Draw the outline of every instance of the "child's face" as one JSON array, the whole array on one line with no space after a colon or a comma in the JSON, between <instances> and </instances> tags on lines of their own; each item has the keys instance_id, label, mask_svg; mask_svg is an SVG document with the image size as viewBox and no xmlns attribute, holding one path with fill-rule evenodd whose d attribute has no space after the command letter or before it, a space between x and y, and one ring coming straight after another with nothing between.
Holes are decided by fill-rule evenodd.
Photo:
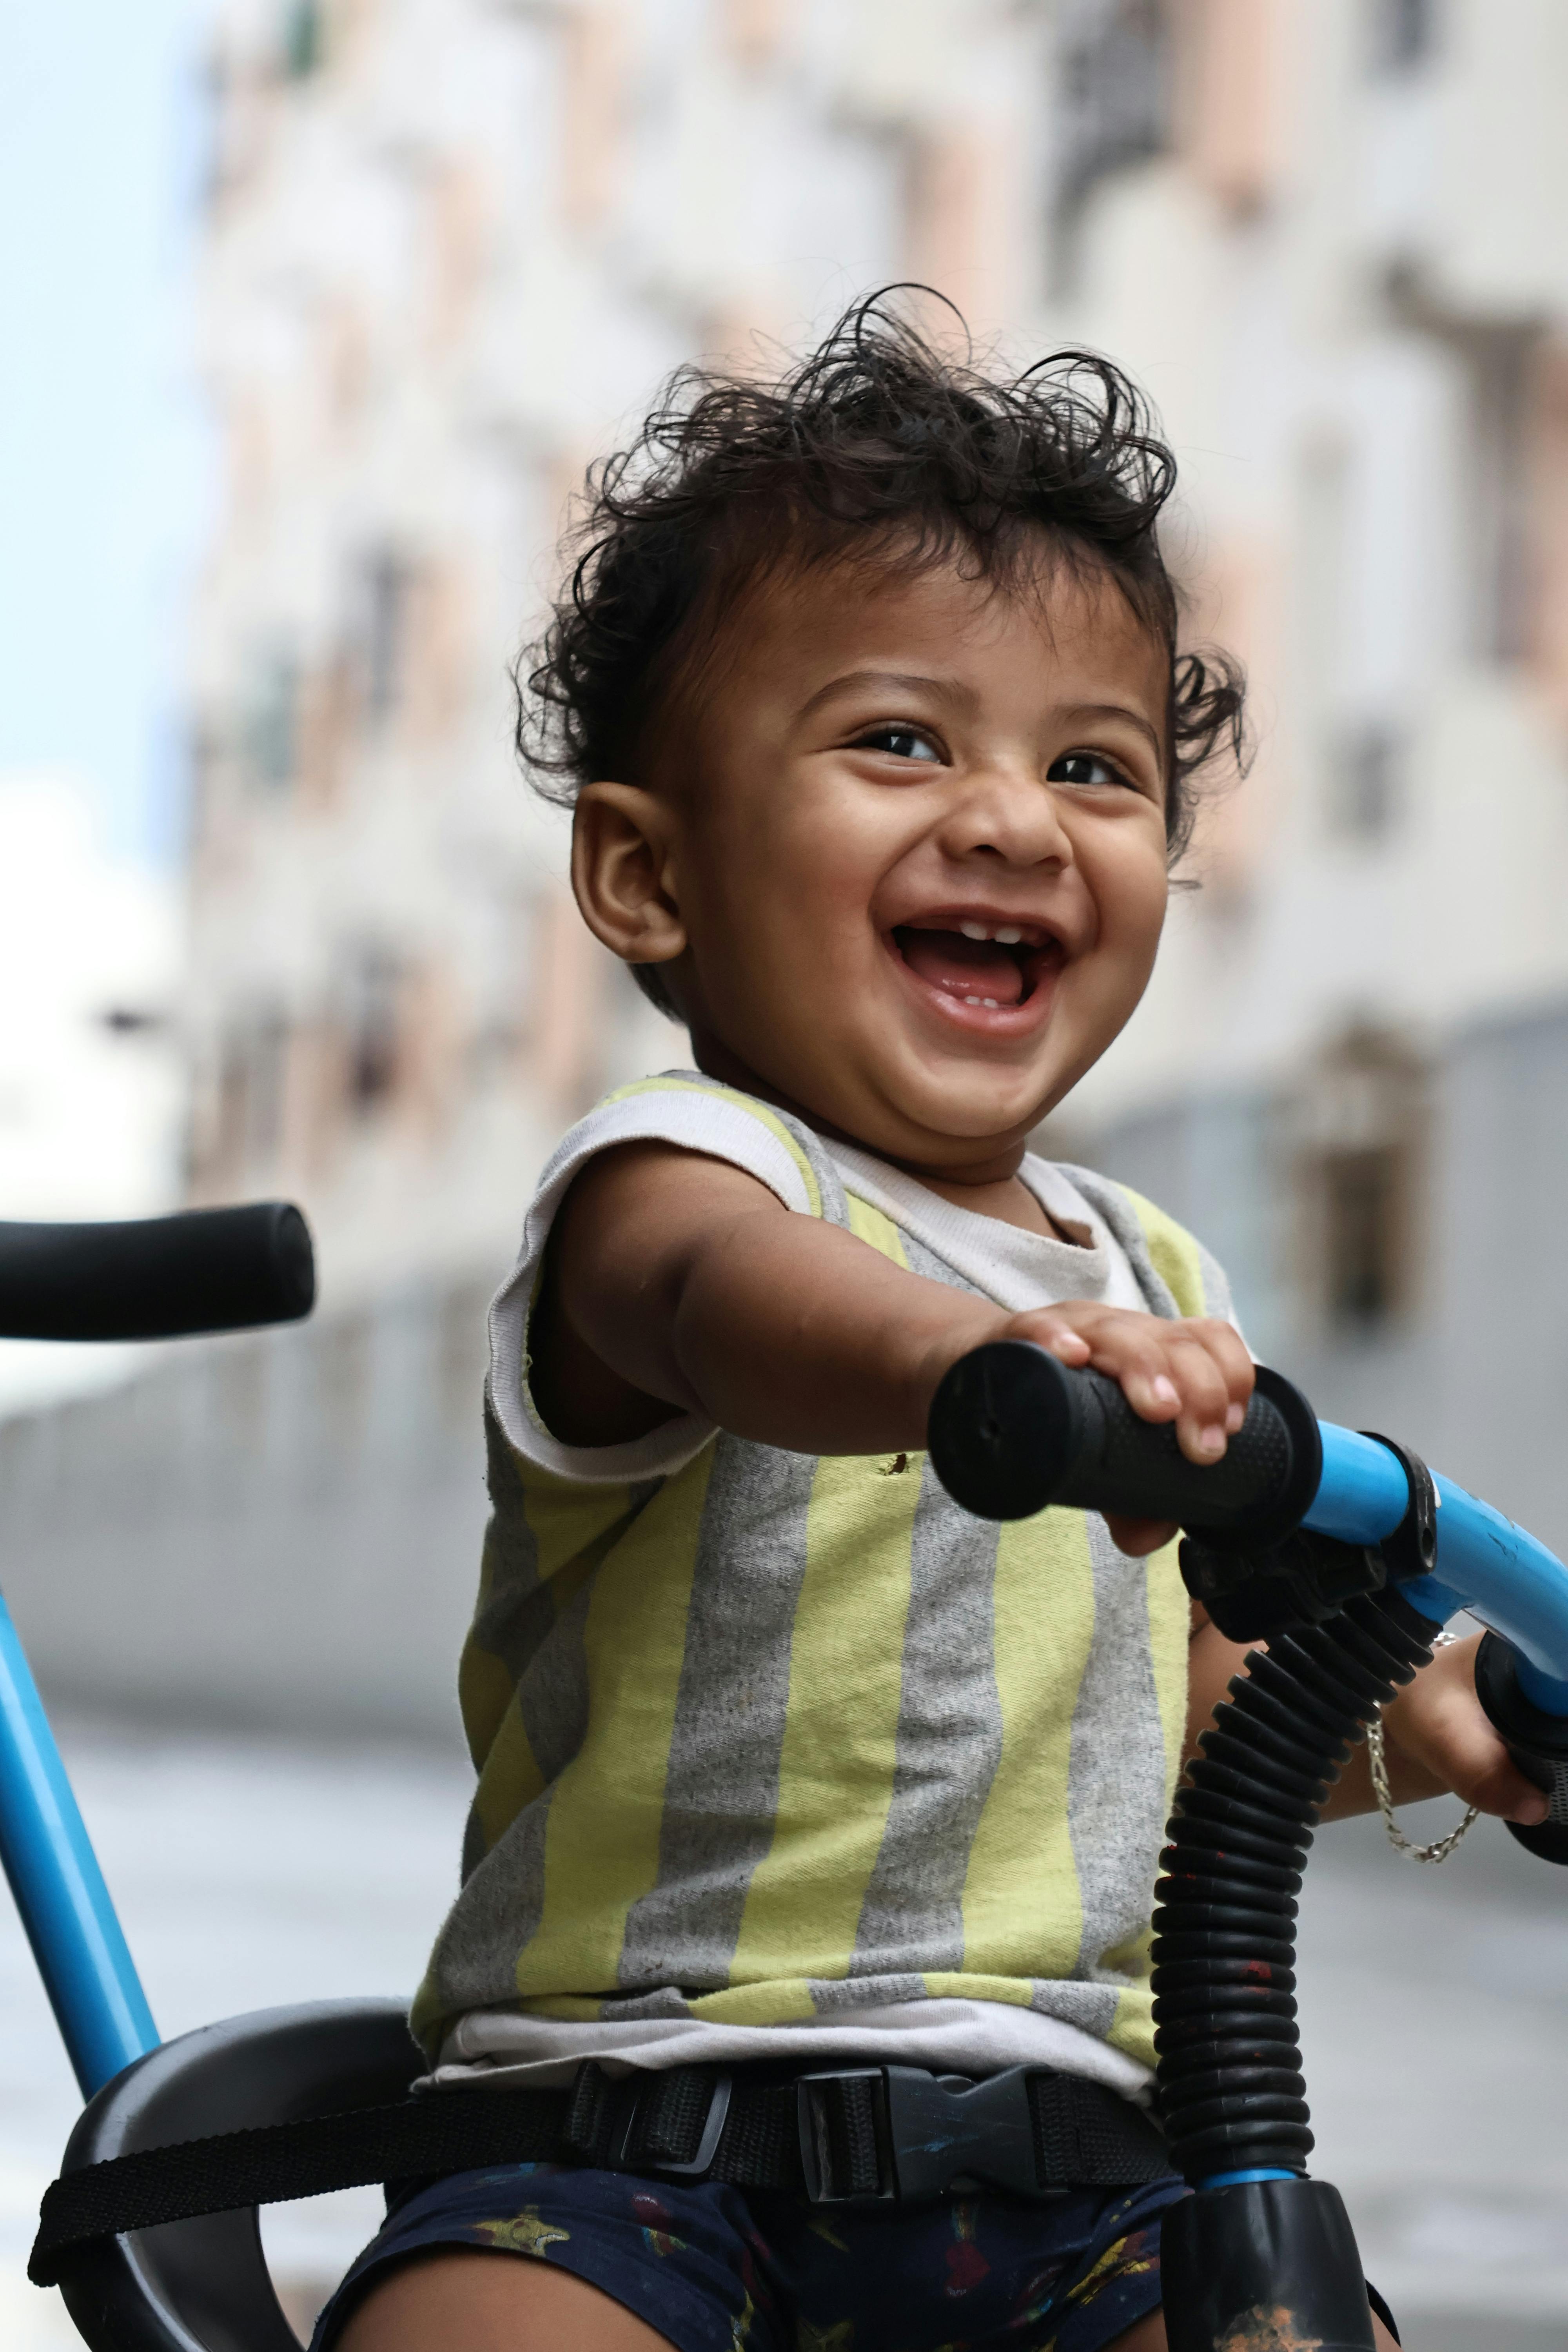
<instances>
[{"instance_id":1,"label":"child's face","mask_svg":"<svg viewBox=\"0 0 1568 2352\"><path fill-rule=\"evenodd\" d=\"M829 570L748 598L710 679L692 688L658 808L664 890L687 945L668 971L705 1067L776 1096L880 1153L934 1172L984 1170L1008 1154L1104 1051L1132 1013L1151 974L1167 898L1163 787L1168 663L1110 582L1058 569L1024 596L987 590L944 568L904 579Z\"/></svg>"}]
</instances>

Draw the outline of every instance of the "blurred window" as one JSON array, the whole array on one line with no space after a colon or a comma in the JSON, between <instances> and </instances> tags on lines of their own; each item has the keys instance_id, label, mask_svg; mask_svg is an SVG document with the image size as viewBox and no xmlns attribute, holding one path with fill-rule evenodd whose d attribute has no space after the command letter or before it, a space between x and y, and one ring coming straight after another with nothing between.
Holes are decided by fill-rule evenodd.
<instances>
[{"instance_id":1,"label":"blurred window","mask_svg":"<svg viewBox=\"0 0 1568 2352\"><path fill-rule=\"evenodd\" d=\"M1374 47L1377 64L1384 72L1405 72L1426 62L1436 49L1439 27L1437 0L1374 0Z\"/></svg>"},{"instance_id":2,"label":"blurred window","mask_svg":"<svg viewBox=\"0 0 1568 2352\"><path fill-rule=\"evenodd\" d=\"M1336 763L1331 807L1336 830L1352 839L1370 843L1384 838L1395 822L1400 809L1404 746L1401 731L1384 721L1373 720L1350 728L1344 736Z\"/></svg>"},{"instance_id":3,"label":"blurred window","mask_svg":"<svg viewBox=\"0 0 1568 2352\"><path fill-rule=\"evenodd\" d=\"M1070 256L1071 232L1090 192L1103 177L1165 150L1171 138L1171 73L1166 14L1159 0L1067 0L1055 19L1056 110L1053 171L1053 208Z\"/></svg>"},{"instance_id":4,"label":"blurred window","mask_svg":"<svg viewBox=\"0 0 1568 2352\"><path fill-rule=\"evenodd\" d=\"M404 689L412 572L408 562L391 551L382 551L366 564L363 582L363 656L366 711L373 722L381 723L398 707Z\"/></svg>"},{"instance_id":5,"label":"blurred window","mask_svg":"<svg viewBox=\"0 0 1568 2352\"><path fill-rule=\"evenodd\" d=\"M1402 326L1434 339L1458 364L1463 398L1463 444L1459 453L1461 509L1465 528L1464 579L1469 601L1466 621L1469 652L1484 660L1515 663L1528 652L1531 580L1531 543L1534 527L1531 433L1533 392L1539 378L1543 330L1537 316L1488 314L1482 308L1461 309L1435 294L1431 282L1415 267L1402 265L1390 271L1386 283L1392 313Z\"/></svg>"},{"instance_id":6,"label":"blurred window","mask_svg":"<svg viewBox=\"0 0 1568 2352\"><path fill-rule=\"evenodd\" d=\"M314 73L323 61L324 29L319 0L294 0L285 10L281 47L285 70L289 79L303 79Z\"/></svg>"},{"instance_id":7,"label":"blurred window","mask_svg":"<svg viewBox=\"0 0 1568 2352\"><path fill-rule=\"evenodd\" d=\"M246 763L253 782L268 791L278 792L292 782L297 764L299 742L299 710L301 679L299 661L290 652L275 650L263 656L258 664L245 728Z\"/></svg>"},{"instance_id":8,"label":"blurred window","mask_svg":"<svg viewBox=\"0 0 1568 2352\"><path fill-rule=\"evenodd\" d=\"M398 960L384 949L374 948L363 950L352 966L348 986L349 1094L353 1108L365 1115L381 1106L395 1089L399 1065L401 972Z\"/></svg>"},{"instance_id":9,"label":"blurred window","mask_svg":"<svg viewBox=\"0 0 1568 2352\"><path fill-rule=\"evenodd\" d=\"M1309 1073L1298 1103L1299 1164L1302 1181L1303 1270L1328 1328L1343 1337L1371 1337L1406 1318L1415 1300L1428 1119L1426 1076L1420 1060L1404 1041L1380 1030L1358 1026L1338 1041Z\"/></svg>"},{"instance_id":10,"label":"blurred window","mask_svg":"<svg viewBox=\"0 0 1568 2352\"><path fill-rule=\"evenodd\" d=\"M288 1025L280 1011L268 1010L244 1016L229 1032L221 1049L214 1172L219 1182L269 1166L278 1154L282 1134Z\"/></svg>"}]
</instances>

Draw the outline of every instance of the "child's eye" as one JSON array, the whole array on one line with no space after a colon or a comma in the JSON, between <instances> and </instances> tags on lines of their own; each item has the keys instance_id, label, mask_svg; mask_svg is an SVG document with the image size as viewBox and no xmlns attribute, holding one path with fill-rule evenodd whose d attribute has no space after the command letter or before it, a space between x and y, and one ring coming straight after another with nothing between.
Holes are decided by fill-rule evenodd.
<instances>
[{"instance_id":1,"label":"child's eye","mask_svg":"<svg viewBox=\"0 0 1568 2352\"><path fill-rule=\"evenodd\" d=\"M886 751L898 758L941 764L941 753L928 737L912 727L889 724L870 729L856 739L851 748L877 750Z\"/></svg>"},{"instance_id":2,"label":"child's eye","mask_svg":"<svg viewBox=\"0 0 1568 2352\"><path fill-rule=\"evenodd\" d=\"M1076 751L1058 759L1047 771L1047 781L1062 782L1081 787L1101 787L1109 785L1129 785L1129 779L1119 768L1102 755Z\"/></svg>"}]
</instances>

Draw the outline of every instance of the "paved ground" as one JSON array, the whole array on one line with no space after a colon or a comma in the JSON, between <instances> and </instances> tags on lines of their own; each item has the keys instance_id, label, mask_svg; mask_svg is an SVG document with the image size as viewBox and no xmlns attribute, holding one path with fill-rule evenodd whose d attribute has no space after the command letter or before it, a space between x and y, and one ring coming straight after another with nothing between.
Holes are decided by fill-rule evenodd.
<instances>
[{"instance_id":1,"label":"paved ground","mask_svg":"<svg viewBox=\"0 0 1568 2352\"><path fill-rule=\"evenodd\" d=\"M1423 2352L1563 2352L1568 2323L1568 1874L1529 1857L1497 1822L1479 1822L1449 1864L1419 1868L1389 1850L1376 1820L1341 1825L1321 1835L1303 1901L1300 1973L1306 2070L1319 2141L1313 2167L1344 2190L1368 2268L1402 2319L1406 2342ZM1429 1838L1452 1823L1458 1809L1451 1801L1409 1811L1406 1833Z\"/></svg>"},{"instance_id":2,"label":"paved ground","mask_svg":"<svg viewBox=\"0 0 1568 2352\"><path fill-rule=\"evenodd\" d=\"M1445 1869L1420 1871L1395 1859L1371 1822L1329 1832L1313 1864L1301 1937L1307 2065L1320 2140L1316 2168L1345 2190L1371 2274L1394 2305L1415 2352L1563 2352L1568 2331L1568 1876L1533 1862L1487 1822ZM65 1745L162 2030L170 2034L224 2012L322 1995L407 1990L451 1887L466 1778L457 1760L416 1753L310 1750L182 1738L159 1740L78 1728ZM26 2285L24 2264L37 2202L75 2113L75 2092L19 1930L0 1892L0 2341L9 2352L62 2352L77 2341L57 2300ZM306 2308L374 2226L379 2200L370 2191L274 2211L265 2227L272 2259Z\"/></svg>"},{"instance_id":3,"label":"paved ground","mask_svg":"<svg viewBox=\"0 0 1568 2352\"><path fill-rule=\"evenodd\" d=\"M460 1762L419 1752L292 1748L189 1738L163 1741L80 1731L62 1737L68 1764L162 2032L168 2036L220 2015L297 2000L362 1993L406 1994L419 1976L434 1926L455 1890L457 1853L468 1779ZM79 2103L23 1936L0 1885L0 2344L9 2352L52 2352L79 2343L56 2296L31 2288L24 2273L37 2208ZM335 2276L380 2217L375 2190L272 2210L263 2228L276 2270L305 2286Z\"/></svg>"}]
</instances>

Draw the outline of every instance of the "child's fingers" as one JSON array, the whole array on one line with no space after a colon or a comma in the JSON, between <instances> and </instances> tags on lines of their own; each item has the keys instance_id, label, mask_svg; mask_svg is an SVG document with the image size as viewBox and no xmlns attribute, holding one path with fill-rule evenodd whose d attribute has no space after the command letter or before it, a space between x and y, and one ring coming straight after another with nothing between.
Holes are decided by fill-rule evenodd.
<instances>
[{"instance_id":1,"label":"child's fingers","mask_svg":"<svg viewBox=\"0 0 1568 2352\"><path fill-rule=\"evenodd\" d=\"M1531 1825L1545 1819L1549 1809L1548 1796L1515 1766L1502 1741L1493 1733L1490 1743L1465 1743L1460 1753L1450 1752L1441 1766L1441 1774L1456 1795L1489 1814Z\"/></svg>"},{"instance_id":2,"label":"child's fingers","mask_svg":"<svg viewBox=\"0 0 1568 2352\"><path fill-rule=\"evenodd\" d=\"M1240 1426L1253 1383L1253 1363L1234 1328L1213 1319L1171 1320L1074 1302L1019 1318L1021 1332L1072 1365L1088 1362L1097 1370L1118 1380L1134 1410L1151 1423L1175 1422L1181 1449L1194 1463L1207 1464L1223 1456L1227 1438Z\"/></svg>"},{"instance_id":3,"label":"child's fingers","mask_svg":"<svg viewBox=\"0 0 1568 2352\"><path fill-rule=\"evenodd\" d=\"M1049 1310L1036 1310L1024 1318L1031 1327L1026 1336L1066 1363L1077 1369L1089 1361L1091 1350L1089 1342L1067 1317Z\"/></svg>"},{"instance_id":4,"label":"child's fingers","mask_svg":"<svg viewBox=\"0 0 1568 2352\"><path fill-rule=\"evenodd\" d=\"M1033 1339L1072 1366L1085 1364L1118 1381L1135 1412L1152 1423L1176 1422L1178 1441L1186 1457L1201 1465L1217 1460L1244 1413L1253 1378L1250 1359L1230 1326L1208 1321L1173 1322L1083 1302L1036 1312L1018 1318L1019 1335Z\"/></svg>"},{"instance_id":5,"label":"child's fingers","mask_svg":"<svg viewBox=\"0 0 1568 2352\"><path fill-rule=\"evenodd\" d=\"M1171 1374L1184 1400L1174 1429L1186 1460L1210 1464L1225 1453L1225 1442L1231 1433L1232 1393L1216 1349L1197 1336L1191 1324L1178 1324L1171 1346Z\"/></svg>"},{"instance_id":6,"label":"child's fingers","mask_svg":"<svg viewBox=\"0 0 1568 2352\"><path fill-rule=\"evenodd\" d=\"M1183 1410L1183 1391L1173 1375L1172 1356L1164 1328L1155 1318L1077 1303L1058 1308L1034 1311L1018 1318L1019 1336L1028 1338L1073 1367L1086 1365L1118 1381L1139 1416L1157 1423L1174 1420Z\"/></svg>"},{"instance_id":7,"label":"child's fingers","mask_svg":"<svg viewBox=\"0 0 1568 2352\"><path fill-rule=\"evenodd\" d=\"M1486 1812L1528 1824L1546 1818L1548 1798L1513 1762L1507 1747L1482 1710L1474 1686L1474 1660L1479 1638L1442 1649L1385 1711L1385 1727L1400 1748L1461 1799Z\"/></svg>"},{"instance_id":8,"label":"child's fingers","mask_svg":"<svg viewBox=\"0 0 1568 2352\"><path fill-rule=\"evenodd\" d=\"M1456 1782L1457 1792L1468 1803L1478 1804L1483 1811L1525 1825L1534 1825L1548 1818L1549 1796L1518 1769L1504 1750L1499 1762L1469 1786Z\"/></svg>"}]
</instances>

